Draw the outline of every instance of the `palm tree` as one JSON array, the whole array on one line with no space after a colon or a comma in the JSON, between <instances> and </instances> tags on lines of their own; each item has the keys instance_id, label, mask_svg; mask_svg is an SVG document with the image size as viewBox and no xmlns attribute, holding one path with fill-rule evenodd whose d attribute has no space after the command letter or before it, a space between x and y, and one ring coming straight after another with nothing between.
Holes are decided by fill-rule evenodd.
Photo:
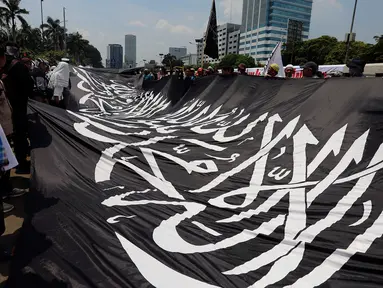
<instances>
[{"instance_id":1,"label":"palm tree","mask_svg":"<svg viewBox=\"0 0 383 288\"><path fill-rule=\"evenodd\" d=\"M49 17L47 19L47 23L46 23L40 26L44 29L44 36L47 40L51 40L53 44L53 49L56 50L62 50L64 45L63 46L64 40L64 33L66 33L65 29L60 25L61 21L58 19L54 20L53 18Z\"/></svg>"},{"instance_id":2,"label":"palm tree","mask_svg":"<svg viewBox=\"0 0 383 288\"><path fill-rule=\"evenodd\" d=\"M16 41L16 27L17 29L16 23L17 25L16 20L20 21L23 24L27 23L27 22L23 17L22 15L26 15L30 13L26 9L20 8L20 4L21 0L1 0L1 1L4 5L4 7L0 7L0 17L5 20L3 21L11 27L11 35L14 42Z\"/></svg>"},{"instance_id":3,"label":"palm tree","mask_svg":"<svg viewBox=\"0 0 383 288\"><path fill-rule=\"evenodd\" d=\"M35 52L42 50L41 33L40 29L36 28L32 28L29 24L25 23L22 23L21 28L16 31L16 41L20 46L30 50L37 51Z\"/></svg>"},{"instance_id":4,"label":"palm tree","mask_svg":"<svg viewBox=\"0 0 383 288\"><path fill-rule=\"evenodd\" d=\"M80 58L83 58L86 49L89 44L89 40L83 39L83 37L80 33L76 32L77 33L72 33L68 35L67 42L67 47L69 51L74 57L79 64L80 62Z\"/></svg>"}]
</instances>

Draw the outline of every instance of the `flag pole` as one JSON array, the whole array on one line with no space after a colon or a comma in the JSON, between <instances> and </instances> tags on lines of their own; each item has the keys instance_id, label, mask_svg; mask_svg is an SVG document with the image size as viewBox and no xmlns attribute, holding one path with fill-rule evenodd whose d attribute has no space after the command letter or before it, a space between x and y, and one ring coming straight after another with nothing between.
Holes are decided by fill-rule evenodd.
<instances>
[{"instance_id":1,"label":"flag pole","mask_svg":"<svg viewBox=\"0 0 383 288\"><path fill-rule=\"evenodd\" d=\"M42 42L44 42L44 36L43 34L44 30L43 26L44 22L43 9L43 0L40 1L41 7L41 30L42 38Z\"/></svg>"},{"instance_id":2,"label":"flag pole","mask_svg":"<svg viewBox=\"0 0 383 288\"><path fill-rule=\"evenodd\" d=\"M345 64L347 65L348 60L349 56L350 44L351 40L350 42L352 36L354 23L356 11L357 5L358 0L355 0L354 8L353 13L352 20L351 24L350 33L348 34L347 41L345 60Z\"/></svg>"},{"instance_id":3,"label":"flag pole","mask_svg":"<svg viewBox=\"0 0 383 288\"><path fill-rule=\"evenodd\" d=\"M201 64L202 62L201 66L203 69L204 61L204 51L206 43L204 39L203 41L202 48L202 55Z\"/></svg>"},{"instance_id":4,"label":"flag pole","mask_svg":"<svg viewBox=\"0 0 383 288\"><path fill-rule=\"evenodd\" d=\"M211 12L210 14L208 24L206 31L206 32L203 38L202 55L202 67L203 69L204 61L204 50L205 50L207 35L208 37L209 26L211 19ZM215 0L212 1L211 11L212 11L214 4Z\"/></svg>"}]
</instances>

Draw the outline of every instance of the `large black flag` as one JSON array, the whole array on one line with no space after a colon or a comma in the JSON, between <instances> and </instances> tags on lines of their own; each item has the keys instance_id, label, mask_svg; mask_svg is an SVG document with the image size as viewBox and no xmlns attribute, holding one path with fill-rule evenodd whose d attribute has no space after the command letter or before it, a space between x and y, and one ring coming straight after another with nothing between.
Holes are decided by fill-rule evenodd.
<instances>
[{"instance_id":1,"label":"large black flag","mask_svg":"<svg viewBox=\"0 0 383 288\"><path fill-rule=\"evenodd\" d=\"M199 79L181 99L178 90L183 88L176 76L151 83L143 90L137 87L133 78L73 68L72 93L79 102L79 111L65 111L39 103L32 103L30 108L38 114L31 116L29 133L32 145L32 171L31 190L26 201L28 217L25 221L12 265L9 288L32 287L162 287L171 288L326 287L330 288L383 287L383 193L383 82L379 79L310 79L270 81L261 77L213 76Z\"/></svg>"},{"instance_id":2,"label":"large black flag","mask_svg":"<svg viewBox=\"0 0 383 288\"><path fill-rule=\"evenodd\" d=\"M204 54L214 59L218 59L219 58L218 49L218 39L217 24L216 9L215 0L213 0L211 11L207 28L205 37L206 37L205 41Z\"/></svg>"}]
</instances>

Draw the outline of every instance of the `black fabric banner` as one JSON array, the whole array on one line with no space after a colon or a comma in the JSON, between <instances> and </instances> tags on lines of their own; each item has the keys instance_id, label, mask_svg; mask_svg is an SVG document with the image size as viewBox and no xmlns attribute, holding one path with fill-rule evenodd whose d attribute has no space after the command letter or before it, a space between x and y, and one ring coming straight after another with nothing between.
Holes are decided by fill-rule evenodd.
<instances>
[{"instance_id":1,"label":"black fabric banner","mask_svg":"<svg viewBox=\"0 0 383 288\"><path fill-rule=\"evenodd\" d=\"M213 0L210 16L205 37L205 41L204 54L212 58L213 59L219 59L218 42L217 22L216 9L215 0Z\"/></svg>"},{"instance_id":2,"label":"black fabric banner","mask_svg":"<svg viewBox=\"0 0 383 288\"><path fill-rule=\"evenodd\" d=\"M329 79L270 80L248 76L211 76L199 79L182 98L174 87L180 86L178 78L165 78L142 89L135 85L135 79L86 71L75 67L72 94L79 103L79 111L64 111L38 103L31 103L30 135L32 146L32 186L26 202L29 216L16 249L9 282L10 287L240 287L383 287L383 198L381 189L383 182L383 107L381 93L383 86L381 79Z\"/></svg>"}]
</instances>

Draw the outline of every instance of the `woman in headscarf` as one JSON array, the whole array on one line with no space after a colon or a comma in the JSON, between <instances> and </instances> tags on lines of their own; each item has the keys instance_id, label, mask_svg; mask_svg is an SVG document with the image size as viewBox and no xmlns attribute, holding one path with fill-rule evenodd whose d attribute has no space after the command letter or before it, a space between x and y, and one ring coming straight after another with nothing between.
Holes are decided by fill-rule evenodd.
<instances>
[{"instance_id":1,"label":"woman in headscarf","mask_svg":"<svg viewBox=\"0 0 383 288\"><path fill-rule=\"evenodd\" d=\"M69 67L68 63L64 62L59 62L59 63L52 73L52 74L49 81L48 87L53 90L52 105L64 108L66 107L63 107L64 103L63 98L64 100L64 93L67 88L68 90L69 84L69 80L70 74Z\"/></svg>"}]
</instances>

